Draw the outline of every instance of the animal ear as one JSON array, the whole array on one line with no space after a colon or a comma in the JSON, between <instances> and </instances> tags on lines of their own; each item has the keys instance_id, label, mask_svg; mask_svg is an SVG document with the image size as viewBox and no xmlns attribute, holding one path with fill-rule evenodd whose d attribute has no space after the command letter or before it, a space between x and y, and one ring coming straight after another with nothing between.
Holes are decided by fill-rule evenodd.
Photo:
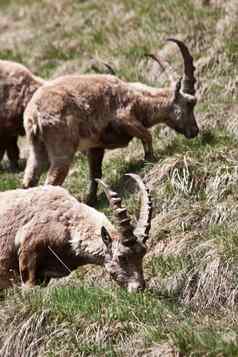
<instances>
[{"instance_id":1,"label":"animal ear","mask_svg":"<svg viewBox=\"0 0 238 357\"><path fill-rule=\"evenodd\" d=\"M112 244L112 240L108 232L104 226L102 226L101 231L101 236L104 243L108 249L110 249Z\"/></svg>"}]
</instances>

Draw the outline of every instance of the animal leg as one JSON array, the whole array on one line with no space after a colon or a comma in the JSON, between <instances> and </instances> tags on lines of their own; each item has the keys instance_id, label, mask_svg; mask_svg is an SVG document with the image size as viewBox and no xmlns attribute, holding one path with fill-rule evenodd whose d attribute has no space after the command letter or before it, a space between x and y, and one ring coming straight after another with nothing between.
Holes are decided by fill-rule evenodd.
<instances>
[{"instance_id":1,"label":"animal leg","mask_svg":"<svg viewBox=\"0 0 238 357\"><path fill-rule=\"evenodd\" d=\"M19 259L19 269L22 282L22 285L27 288L31 288L37 285L37 278L36 274L37 266L37 255L32 252L27 252L23 250L20 254Z\"/></svg>"},{"instance_id":2,"label":"animal leg","mask_svg":"<svg viewBox=\"0 0 238 357\"><path fill-rule=\"evenodd\" d=\"M130 136L139 138L142 141L144 149L144 156L145 160L152 161L155 159L153 151L152 140L152 136L148 129L143 126L140 122L136 121L133 121L129 123L122 123L123 127Z\"/></svg>"},{"instance_id":3,"label":"animal leg","mask_svg":"<svg viewBox=\"0 0 238 357\"><path fill-rule=\"evenodd\" d=\"M4 144L3 146L1 142L0 147L0 163L2 161L5 151L5 147ZM0 139L1 141L1 137Z\"/></svg>"},{"instance_id":4,"label":"animal leg","mask_svg":"<svg viewBox=\"0 0 238 357\"><path fill-rule=\"evenodd\" d=\"M23 186L24 188L28 188L37 185L38 182L43 170L45 164L48 164L48 158L44 145L40 142L35 140L30 146L30 153L28 158L23 181Z\"/></svg>"},{"instance_id":5,"label":"animal leg","mask_svg":"<svg viewBox=\"0 0 238 357\"><path fill-rule=\"evenodd\" d=\"M75 144L71 142L71 138L64 133L63 128L61 132L55 132L55 140L52 140L53 136L48 133L48 135L45 141L46 149L48 153L50 164L50 168L48 172L45 184L50 185L62 185L67 175L75 152L77 148ZM56 133L58 133L57 137Z\"/></svg>"},{"instance_id":6,"label":"animal leg","mask_svg":"<svg viewBox=\"0 0 238 357\"><path fill-rule=\"evenodd\" d=\"M0 274L0 289L4 289L9 287L13 285L12 278L12 276L6 271L1 271Z\"/></svg>"},{"instance_id":7,"label":"animal leg","mask_svg":"<svg viewBox=\"0 0 238 357\"><path fill-rule=\"evenodd\" d=\"M47 175L47 180L46 178L45 184L50 185L62 185L68 173L70 166L71 160L66 160L60 161L54 160L56 161L51 162L49 171Z\"/></svg>"},{"instance_id":8,"label":"animal leg","mask_svg":"<svg viewBox=\"0 0 238 357\"><path fill-rule=\"evenodd\" d=\"M98 184L95 180L95 178L99 178L99 180L102 176L102 162L104 155L104 149L98 148L93 148L88 151L88 156L89 168L90 176L89 193L87 199L87 204L92 206L96 204L97 198L97 192Z\"/></svg>"},{"instance_id":9,"label":"animal leg","mask_svg":"<svg viewBox=\"0 0 238 357\"><path fill-rule=\"evenodd\" d=\"M144 154L144 159L147 161L155 161L156 158L153 151L152 139L151 138L151 142L147 142L141 141L143 142Z\"/></svg>"},{"instance_id":10,"label":"animal leg","mask_svg":"<svg viewBox=\"0 0 238 357\"><path fill-rule=\"evenodd\" d=\"M18 165L20 153L17 143L18 137L16 136L11 136L13 137L9 137L6 143L6 149L8 158L10 162L10 169L14 172L18 170L19 169L19 165Z\"/></svg>"}]
</instances>

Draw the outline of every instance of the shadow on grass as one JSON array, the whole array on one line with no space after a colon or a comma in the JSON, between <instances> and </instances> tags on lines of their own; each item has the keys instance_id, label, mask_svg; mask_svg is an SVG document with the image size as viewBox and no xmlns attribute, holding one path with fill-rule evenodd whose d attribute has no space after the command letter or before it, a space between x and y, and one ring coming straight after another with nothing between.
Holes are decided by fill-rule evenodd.
<instances>
[{"instance_id":1,"label":"shadow on grass","mask_svg":"<svg viewBox=\"0 0 238 357\"><path fill-rule=\"evenodd\" d=\"M130 177L124 176L129 173L133 173L137 174L143 178L144 175L154 163L142 160L136 160L128 162L122 162L124 164L117 168L117 172L115 176L111 177L111 179L106 179L104 174L103 180L107 181L111 189L117 192L122 199L128 197L128 195L134 192L136 185L134 181ZM96 207L99 210L103 210L108 209L109 204L107 199L104 193L98 194L98 199ZM106 167L105 170L106 173Z\"/></svg>"}]
</instances>

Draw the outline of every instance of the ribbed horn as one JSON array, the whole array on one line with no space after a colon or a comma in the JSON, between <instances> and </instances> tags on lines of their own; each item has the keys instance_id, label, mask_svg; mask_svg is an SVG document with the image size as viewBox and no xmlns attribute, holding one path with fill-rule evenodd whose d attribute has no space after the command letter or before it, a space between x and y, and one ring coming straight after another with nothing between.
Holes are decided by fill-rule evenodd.
<instances>
[{"instance_id":1,"label":"ribbed horn","mask_svg":"<svg viewBox=\"0 0 238 357\"><path fill-rule=\"evenodd\" d=\"M114 191L111 190L108 185L106 185L103 181L99 179L95 179L102 187L105 193L111 207L116 220L119 227L119 230L122 236L122 243L126 245L128 245L136 241L136 236L133 235L134 228L131 223L131 219L128 215L127 209L121 206L121 199L118 194Z\"/></svg>"},{"instance_id":2,"label":"ribbed horn","mask_svg":"<svg viewBox=\"0 0 238 357\"><path fill-rule=\"evenodd\" d=\"M143 243L145 243L149 236L149 232L151 227L152 211L152 203L149 191L147 187L145 185L142 179L138 175L129 173L131 174L127 174L127 176L129 176L133 178L137 183L140 189L141 193L141 204L139 216L136 227L134 231L135 236L139 239L143 241Z\"/></svg>"},{"instance_id":3,"label":"ribbed horn","mask_svg":"<svg viewBox=\"0 0 238 357\"><path fill-rule=\"evenodd\" d=\"M181 41L173 38L168 38L167 41L170 41L176 43L180 50L183 57L184 65L184 73L182 83L182 90L183 92L188 94L195 95L195 86L196 80L194 76L195 68L193 64L193 58L189 51L189 50L185 44Z\"/></svg>"}]
</instances>

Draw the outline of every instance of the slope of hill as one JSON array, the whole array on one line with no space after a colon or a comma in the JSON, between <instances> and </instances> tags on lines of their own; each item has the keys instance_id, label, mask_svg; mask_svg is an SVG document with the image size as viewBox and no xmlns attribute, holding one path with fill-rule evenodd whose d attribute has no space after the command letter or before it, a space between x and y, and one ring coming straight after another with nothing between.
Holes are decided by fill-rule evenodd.
<instances>
[{"instance_id":1,"label":"slope of hill","mask_svg":"<svg viewBox=\"0 0 238 357\"><path fill-rule=\"evenodd\" d=\"M196 107L196 115L201 131L199 137L190 141L161 126L153 129L154 146L157 159L154 163L142 162L142 144L135 140L127 148L108 152L104 164L104 178L123 198L131 213L136 215L138 195L134 187L128 184L123 174L132 171L144 176L152 190L154 209L149 252L145 260L145 272L148 288L143 294L131 295L115 286L101 269L90 266L80 269L64 279L52 282L48 288L38 288L31 291L23 291L17 287L1 293L0 314L0 356L200 356L238 356L237 282L238 274L238 211L237 207L238 189L238 1L200 0L121 0L114 2L107 0L61 0L54 2L47 0L0 0L0 58L15 60L23 63L43 78L53 78L62 74L77 72L83 73L92 72L92 62L103 60L111 64L120 77L157 86L164 86L167 80L154 63L143 57L144 52L159 53L181 73L181 57L175 46L164 43L167 36L183 39L191 50L195 59L199 103ZM78 152L65 185L72 193L81 197L86 188L88 172L86 159ZM0 174L0 191L21 186L22 173L12 174L2 170ZM111 213L102 194L97 207L107 214Z\"/></svg>"}]
</instances>

